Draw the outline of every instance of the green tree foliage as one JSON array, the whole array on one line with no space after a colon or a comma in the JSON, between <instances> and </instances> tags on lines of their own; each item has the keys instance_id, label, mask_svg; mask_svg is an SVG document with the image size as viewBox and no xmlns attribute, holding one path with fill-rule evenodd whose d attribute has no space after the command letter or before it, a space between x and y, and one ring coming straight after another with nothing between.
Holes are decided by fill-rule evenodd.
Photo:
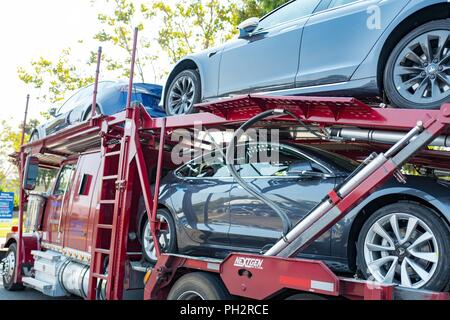
<instances>
[{"instance_id":1,"label":"green tree foliage","mask_svg":"<svg viewBox=\"0 0 450 320\"><path fill-rule=\"evenodd\" d=\"M106 49L102 56L106 71L111 72L118 71L123 76L128 77L132 44L133 31L136 26L141 31L138 56L136 65L137 69L137 75L141 81L145 82L144 69L148 66L152 68L155 75L155 80L161 78L161 73L166 73L171 70L157 70L157 66L162 59L174 63L185 55L200 50L209 48L219 43L230 39L236 32L236 25L246 18L253 16L261 16L287 1L285 0L231 0L227 3L221 0L191 0L168 2L160 1L136 4L130 0L94 0L93 3L100 2L109 4L109 9L98 14L98 19L102 27L94 34L93 38L105 45L120 49L119 57L111 57ZM30 66L18 68L18 76L25 83L40 91L39 100L49 104L49 108L66 99L68 93L93 83L93 67L97 59L97 51L92 51L86 60L80 62L73 59L71 48L65 48L54 61L43 56L31 61ZM17 151L20 139L13 132L3 138L12 143L12 149ZM147 38L146 33L154 26L155 18L162 23L159 30L152 39ZM50 119L49 112L41 112L43 118ZM161 56L157 54L159 48L166 54ZM160 45L155 49L155 43ZM30 124L36 126L36 122Z\"/></svg>"},{"instance_id":2,"label":"green tree foliage","mask_svg":"<svg viewBox=\"0 0 450 320\"><path fill-rule=\"evenodd\" d=\"M93 0L93 5L97 2L106 2L110 9L98 14L98 19L102 27L92 37L104 45L119 48L120 55L112 57L106 49L102 57L106 71L113 73L118 71L123 77L128 77L134 27L140 29L139 48L136 66L137 77L142 81L146 80L144 73L145 67L151 67L156 79L162 78L160 73L166 73L171 70L158 70L161 60L175 62L185 55L199 50L206 49L228 40L236 34L236 26L246 18L255 16L260 17L286 2L288 0L231 0L227 2L222 0L178 0L169 2L163 1L134 2L130 0ZM97 52L93 50L84 62L73 59L71 48L65 48L54 61L43 56L31 61L30 66L18 68L18 75L20 79L40 92L39 100L46 103L51 107L67 98L68 93L94 82L93 66L97 59ZM0 147L0 189L17 191L19 187L17 168L7 156L20 148L21 129L12 127L4 120L0 125L0 136L2 143ZM162 24L153 39L146 37L154 26L155 19ZM42 179L45 189L49 185L54 173L42 173ZM27 142L32 128L38 125L37 120L30 120L26 130L26 140ZM46 119L50 118L48 112L41 112ZM166 55L159 55L158 49L162 50Z\"/></svg>"},{"instance_id":3,"label":"green tree foliage","mask_svg":"<svg viewBox=\"0 0 450 320\"><path fill-rule=\"evenodd\" d=\"M22 67L18 67L18 76L23 82L30 85L39 90L41 94L38 98L40 101L52 104L62 101L66 98L67 93L85 86L92 83L94 80L93 76L84 74L81 70L87 70L84 68L80 68L71 62L71 49L68 48L63 50L59 56L55 61L42 57L32 61L30 66L26 68ZM45 118L49 118L48 113L44 112L42 114Z\"/></svg>"},{"instance_id":4,"label":"green tree foliage","mask_svg":"<svg viewBox=\"0 0 450 320\"><path fill-rule=\"evenodd\" d=\"M188 0L178 2L174 5L170 5L163 1L159 1L153 4L152 8L154 9L158 18L160 18L163 24L159 31L157 40L162 49L168 54L171 63L175 62L184 56L195 51L209 48L213 46L218 42L229 40L235 32L235 27L233 23L236 19L237 7L235 3L225 5L221 0Z\"/></svg>"},{"instance_id":5,"label":"green tree foliage","mask_svg":"<svg viewBox=\"0 0 450 320\"><path fill-rule=\"evenodd\" d=\"M71 49L69 48L63 50L57 60L53 62L48 59L41 57L37 60L31 61L31 71L21 67L18 70L19 78L25 83L34 85L35 89L40 89L44 93L38 98L53 103L63 100L67 92L75 90L85 86L93 82L94 78L90 75L87 76L80 72L76 65L70 62Z\"/></svg>"},{"instance_id":6,"label":"green tree foliage","mask_svg":"<svg viewBox=\"0 0 450 320\"><path fill-rule=\"evenodd\" d=\"M20 127L16 128L11 127L8 121L2 120L0 123L0 138L2 142L0 146L0 190L7 192L14 192L15 196L14 202L16 207L18 205L19 183L18 169L16 164L10 156L12 153L19 151L22 131ZM28 139L32 128L27 125L25 139ZM32 125L36 122L34 119Z\"/></svg>"},{"instance_id":7,"label":"green tree foliage","mask_svg":"<svg viewBox=\"0 0 450 320\"><path fill-rule=\"evenodd\" d=\"M141 2L137 3L130 0L94 0L93 3L109 3L109 10L105 10L97 15L102 28L94 34L93 38L103 44L121 49L119 56L111 56L106 49L103 56L107 71L119 71L121 76L128 77L132 44L133 31L136 26L141 31L138 56L136 66L136 73L140 81L146 81L144 70L148 67L152 68L155 75L155 80L160 79L162 73L166 73L171 70L158 70L161 59L174 63L185 55L200 50L209 48L219 43L230 39L236 32L236 26L243 20L252 16L262 16L280 5L284 4L288 0L229 0L228 3L222 0L180 0L169 2L158 0L154 2ZM18 68L19 78L24 82L31 85L42 93L39 99L50 104L64 100L68 92L75 90L93 82L93 75L92 68L86 68L96 63L96 51L92 51L84 66L74 62L70 48L65 48L55 61L42 57L32 61L30 66ZM160 28L154 38L147 38L156 21L161 22ZM161 48L165 55L160 55L157 50ZM160 45L156 49L155 44ZM48 118L48 114L42 114Z\"/></svg>"},{"instance_id":8,"label":"green tree foliage","mask_svg":"<svg viewBox=\"0 0 450 320\"><path fill-rule=\"evenodd\" d=\"M22 125L16 128L12 127L8 121L2 120L0 123L0 138L2 142L0 146L0 190L7 192L14 192L15 195L14 202L16 209L18 205L20 185L18 168L16 160L11 155L20 150L20 145L22 134ZM39 190L44 192L48 190L55 177L56 171L53 169L44 169L39 171L37 186L38 186ZM24 141L27 142L32 132L33 128L40 124L36 119L30 119L25 128L25 134Z\"/></svg>"},{"instance_id":9,"label":"green tree foliage","mask_svg":"<svg viewBox=\"0 0 450 320\"><path fill-rule=\"evenodd\" d=\"M157 39L158 43L168 56L171 63L174 63L187 54L212 47L218 43L226 41L232 38L237 32L236 28L239 23L250 17L261 17L290 0L249 0L229 1L227 5L223 1L217 0L189 0L185 1L177 1L173 6L164 1L159 1L153 4L152 8L154 9L156 17L160 19L163 24L159 31Z\"/></svg>"},{"instance_id":10,"label":"green tree foliage","mask_svg":"<svg viewBox=\"0 0 450 320\"><path fill-rule=\"evenodd\" d=\"M253 17L261 17L275 9L280 6L290 1L291 0L243 0L241 5L238 8L236 12L235 19L234 23L237 24L243 21L248 18Z\"/></svg>"},{"instance_id":11,"label":"green tree foliage","mask_svg":"<svg viewBox=\"0 0 450 320\"><path fill-rule=\"evenodd\" d=\"M154 17L154 12L143 4L137 7L131 0L104 0L112 6L111 12L107 14L103 13L98 14L98 19L104 28L94 35L94 39L113 46L122 49L122 55L117 58L110 57L105 52L104 59L107 64L106 68L110 71L119 70L122 72L122 76L129 77L130 65L130 59L132 51L134 28L138 28L141 34L139 38L139 52L151 51L152 47L152 41L145 36L145 25ZM145 82L144 68L149 64L156 74L155 61L158 55L152 54L139 54L136 60L136 73L142 82ZM96 52L92 52L92 62L96 63Z\"/></svg>"}]
</instances>

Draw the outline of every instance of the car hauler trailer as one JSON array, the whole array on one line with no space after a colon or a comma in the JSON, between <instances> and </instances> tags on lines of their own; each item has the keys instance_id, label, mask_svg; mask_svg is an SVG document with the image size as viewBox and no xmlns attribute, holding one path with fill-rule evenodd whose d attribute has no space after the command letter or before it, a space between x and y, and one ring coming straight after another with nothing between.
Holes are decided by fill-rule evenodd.
<instances>
[{"instance_id":1,"label":"car hauler trailer","mask_svg":"<svg viewBox=\"0 0 450 320\"><path fill-rule=\"evenodd\" d=\"M211 299L232 295L249 299L283 298L282 292L289 289L292 297L308 293L352 299L450 299L449 293L404 288L394 285L337 276L321 261L292 258L365 198L378 186L393 175L400 180L405 179L399 170L406 162L448 172L450 168L450 157L447 151L423 150L429 145L447 146L450 132L450 104L444 104L440 110L374 109L353 98L247 96L197 105L200 113L153 119L142 106L130 103L137 38L137 30L135 34L127 107L123 112L110 116L92 114L91 120L22 146L17 157L21 182L19 224L7 238L8 255L2 262L3 276L9 277L8 290L20 289L25 285L53 296L73 294L89 299L122 299L136 281L135 271L140 272L145 283L144 299L166 299L170 291L176 291L176 298ZM362 161L361 165L345 182L338 186L297 225L285 228L284 236L275 244L260 254L231 253L223 260L166 253L162 254L157 241L163 225L157 218L158 198L163 168L174 169L170 159L170 151L174 144L171 137L176 129L194 130L199 124L206 129L245 129L254 124L268 128L296 128L286 139L296 141L299 124L314 136L302 143L316 143ZM71 217L64 212L65 192L61 199L52 203L52 210L46 218L53 221L53 227L42 233L43 206L42 196L29 193L35 183L38 168L59 168L63 164L79 161L91 154L99 155L96 161L84 163L81 167L90 169L88 173L76 171L76 180L69 169L66 185L72 188L70 197L91 195L80 211ZM158 259L153 268L142 264L133 242L136 238L131 221L137 216L138 202L142 196ZM28 226L32 225L30 234L24 232L25 209L36 213ZM200 295L192 289L192 284L200 281L207 294ZM68 236L84 244L74 249ZM78 225L88 224L81 234ZM98 84L100 49L96 77ZM78 218L88 211L88 218ZM151 188L150 176L155 177ZM93 106L97 88L95 84Z\"/></svg>"},{"instance_id":2,"label":"car hauler trailer","mask_svg":"<svg viewBox=\"0 0 450 320\"><path fill-rule=\"evenodd\" d=\"M204 128L234 128L255 122L267 128L295 127L298 123L323 129L333 127L387 130L404 133L387 152L370 155L346 182L329 193L325 199L271 248L261 254L232 253L224 260L161 253L157 245L158 261L154 267L146 268L144 299L165 299L176 285L181 297L187 297L183 284L199 278L214 292L222 291L235 296L253 299L277 298L279 293L286 289L300 294L306 292L329 296L357 299L449 299L449 293L410 289L388 284L378 284L364 280L337 276L321 261L292 258L293 254L301 250L346 214L380 184L393 175L402 180L399 170L405 162L424 164L442 170L450 169L447 153L436 151L431 157L428 150L421 150L439 137L449 135L450 104L444 104L440 110L405 110L372 108L352 98L244 96L198 106L200 113L155 119L151 118L142 106L137 105L113 116L96 116L92 120L23 146L19 155L21 172L25 189L29 173L37 166L52 166L90 150L101 149L98 202L91 206L95 210L90 247L86 252L77 252L63 246L62 251L56 253L51 246L44 246L39 233L23 234L24 209L28 196L22 188L18 231L9 236L7 245L14 244L17 248L15 264L14 285L27 285L48 293L55 293L55 288L91 299L122 299L130 276L128 250L130 219L136 212L136 200L142 194L151 225L153 239L155 244L162 224L156 218L160 179L163 167L170 167L170 135L178 128L191 129L200 122ZM324 146L351 146L355 141L337 141L312 139ZM45 279L36 279L36 275L42 275L46 267L56 274L54 283L45 283ZM148 178L151 168L157 168L153 192ZM216 298L214 294L203 298ZM364 146L358 142L358 150Z\"/></svg>"},{"instance_id":3,"label":"car hauler trailer","mask_svg":"<svg viewBox=\"0 0 450 320\"><path fill-rule=\"evenodd\" d=\"M435 158L426 151L421 155L421 150L436 141L448 138L450 119L450 104L444 104L440 110L433 111L419 110L374 109L355 99L347 98L278 97L248 96L199 105L197 109L224 118L223 124L232 122L236 123L246 122L240 129L247 129L249 124L272 116L264 128L272 126L279 127L280 122L274 121L274 117L281 121L298 120L303 126L313 124L329 132L335 126L346 128L369 128L382 131L393 130L399 135L388 152L369 155L355 172L348 177L346 181L330 192L326 198L274 245L265 252L257 255L253 254L233 253L223 260L200 258L171 254L162 254L154 268L148 272L149 280L146 284L145 299L163 299L176 287L177 297L203 298L200 294L193 294L194 281L202 281L219 293L224 287L226 292L238 297L257 299L275 298L285 289L331 296L339 296L351 299L449 299L449 293L406 289L395 285L379 284L370 281L336 276L325 264L319 261L292 258L295 254L303 249L344 216L372 191L387 179L393 175L401 181L405 179L399 170L407 162L427 163L432 168L448 170L449 165L447 152L438 153L442 162L432 162ZM209 278L204 275L216 273L219 278ZM352 136L348 142L357 140ZM227 163L233 161L227 156ZM368 145L373 150L376 146ZM158 232L157 225L153 232ZM331 135L328 139L333 140Z\"/></svg>"}]
</instances>

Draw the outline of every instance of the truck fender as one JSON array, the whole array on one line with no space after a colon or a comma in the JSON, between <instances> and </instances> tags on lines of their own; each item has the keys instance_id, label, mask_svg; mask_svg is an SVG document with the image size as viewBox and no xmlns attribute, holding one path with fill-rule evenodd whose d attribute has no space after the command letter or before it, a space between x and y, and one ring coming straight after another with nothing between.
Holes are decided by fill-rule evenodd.
<instances>
[{"instance_id":1,"label":"truck fender","mask_svg":"<svg viewBox=\"0 0 450 320\"><path fill-rule=\"evenodd\" d=\"M30 253L34 250L40 250L39 237L36 233L31 233L27 234L23 234L21 246L21 258L23 263L27 263L33 264L34 260L33 255ZM6 237L6 241L3 247L7 248L14 243L18 243L19 239L18 233L8 233Z\"/></svg>"}]
</instances>

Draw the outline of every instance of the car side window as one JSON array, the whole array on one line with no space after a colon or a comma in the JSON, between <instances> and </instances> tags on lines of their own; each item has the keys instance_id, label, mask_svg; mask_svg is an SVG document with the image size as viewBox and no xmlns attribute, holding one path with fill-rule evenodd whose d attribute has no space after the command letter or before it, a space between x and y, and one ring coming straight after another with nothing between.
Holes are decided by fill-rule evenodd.
<instances>
[{"instance_id":1,"label":"car side window","mask_svg":"<svg viewBox=\"0 0 450 320\"><path fill-rule=\"evenodd\" d=\"M77 107L80 103L93 93L93 89L92 85L89 86L84 88L79 91L69 98L61 107L58 111L58 114L63 114L68 112L72 110Z\"/></svg>"},{"instance_id":2,"label":"car side window","mask_svg":"<svg viewBox=\"0 0 450 320\"><path fill-rule=\"evenodd\" d=\"M318 5L322 0L297 0L289 3L270 13L261 20L258 26L258 30L268 29L279 24L283 23L303 17L312 14Z\"/></svg>"},{"instance_id":3,"label":"car side window","mask_svg":"<svg viewBox=\"0 0 450 320\"><path fill-rule=\"evenodd\" d=\"M329 6L329 8L333 8L344 5L354 2L357 2L361 0L332 0Z\"/></svg>"},{"instance_id":4,"label":"car side window","mask_svg":"<svg viewBox=\"0 0 450 320\"><path fill-rule=\"evenodd\" d=\"M194 160L184 165L182 168L178 170L177 175L181 177L192 178L213 178L230 177L228 169L222 157L219 157L205 161L198 161L202 159Z\"/></svg>"},{"instance_id":5,"label":"car side window","mask_svg":"<svg viewBox=\"0 0 450 320\"><path fill-rule=\"evenodd\" d=\"M78 93L76 93L70 97L59 109L57 113L57 115L60 115L68 112L74 108L74 105L78 99Z\"/></svg>"},{"instance_id":6,"label":"car side window","mask_svg":"<svg viewBox=\"0 0 450 320\"><path fill-rule=\"evenodd\" d=\"M252 161L238 165L238 171L241 177L281 177L288 176L289 167L294 164L298 166L302 164L306 167L310 167L313 172L326 173L326 170L315 162L295 151L285 146L270 145L270 156L267 161L260 161L256 162ZM252 154L248 153L252 151L247 151L247 155L248 159L252 159ZM259 152L264 151L269 151L269 150L262 150L259 146Z\"/></svg>"},{"instance_id":7,"label":"car side window","mask_svg":"<svg viewBox=\"0 0 450 320\"><path fill-rule=\"evenodd\" d=\"M58 179L56 183L54 191L54 195L64 195L67 191L70 185L70 184L75 167L73 164L68 164L70 165L65 165L60 172Z\"/></svg>"}]
</instances>

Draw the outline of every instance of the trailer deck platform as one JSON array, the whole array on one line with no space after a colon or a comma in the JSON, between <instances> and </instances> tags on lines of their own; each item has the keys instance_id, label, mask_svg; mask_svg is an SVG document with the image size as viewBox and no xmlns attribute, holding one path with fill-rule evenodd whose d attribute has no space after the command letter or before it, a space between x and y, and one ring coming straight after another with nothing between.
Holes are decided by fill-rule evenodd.
<instances>
[{"instance_id":1,"label":"trailer deck platform","mask_svg":"<svg viewBox=\"0 0 450 320\"><path fill-rule=\"evenodd\" d=\"M440 135L450 135L450 104L444 104L440 110L418 110L374 109L353 98L244 96L197 105L199 113L165 118L152 119L142 106L135 105L118 114L107 116L99 115L88 121L26 145L22 146L19 156L22 169L28 155L38 156L41 166L57 167L62 160L72 157L87 150L100 148L103 154L102 177L105 178L112 161L116 162L116 198L101 202L92 247L91 269L88 299L97 299L96 289L98 281L107 281L106 299L122 299L126 256L127 232L131 213L128 209L132 200L132 192L137 184L142 192L155 243L161 224L155 219L162 167L172 168L168 157L173 144L170 138L176 129L187 129L194 133L199 124L206 129L235 129L261 113L274 112L273 116L259 121L256 126L272 129L291 129L298 126L298 120L323 132L329 127L387 130L403 133L401 149L396 144L385 154L386 160L377 167L354 189L345 194L340 190L331 191L327 199L331 208L329 217L316 219L301 232L289 239L288 246L308 237L292 251L302 248L342 217L377 186L398 171L403 163L408 162L436 170L450 170L450 156L447 150L428 150L427 145ZM353 299L450 299L449 293L406 289L393 285L376 284L369 281L336 276L324 263L319 261L290 258L287 250L283 256L257 255L233 253L224 260L183 256L172 254L162 254L157 246L158 261L156 266L148 271L145 292L145 299L164 299L173 283L183 274L200 271L218 274L229 292L234 295L254 299L268 299L285 289ZM331 137L325 139L307 138L301 143L310 143L363 160L374 150L381 152L390 146L385 143L375 143L364 141L348 141ZM102 210L114 210L114 220L107 226L101 222ZM110 246L106 248L100 247L98 240L106 229L110 230ZM148 180L150 165L157 167L154 195ZM22 226L26 194L22 191L20 213L20 226ZM106 273L101 267L106 257L111 262ZM24 242L19 241L19 252L25 252ZM283 110L293 114L297 119L283 113ZM16 262L19 270L23 257ZM16 281L21 282L21 275L17 274ZM24 235L19 227L19 239Z\"/></svg>"}]
</instances>

